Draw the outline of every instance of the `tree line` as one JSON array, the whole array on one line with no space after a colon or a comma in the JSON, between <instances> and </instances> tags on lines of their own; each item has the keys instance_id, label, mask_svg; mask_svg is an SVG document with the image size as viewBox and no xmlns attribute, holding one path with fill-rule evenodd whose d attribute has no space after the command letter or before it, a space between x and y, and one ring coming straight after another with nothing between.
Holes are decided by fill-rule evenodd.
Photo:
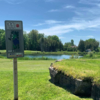
<instances>
[{"instance_id":1,"label":"tree line","mask_svg":"<svg viewBox=\"0 0 100 100\"><path fill-rule=\"evenodd\" d=\"M59 38L59 37L55 35L51 36L46 36L42 33L40 33L36 30L32 30L28 33L24 32L26 31L22 32L25 34L23 34L24 40L24 50L31 50L51 52L54 51L76 51L78 50L82 52L86 50L86 49L90 49L93 50L98 51L99 43L99 42L94 39L89 39L85 41L81 40L80 41L78 46L75 46L73 38L70 42L66 42L64 45L62 42ZM5 30L1 29L0 30L0 50L2 50L6 49L5 42Z\"/></svg>"}]
</instances>

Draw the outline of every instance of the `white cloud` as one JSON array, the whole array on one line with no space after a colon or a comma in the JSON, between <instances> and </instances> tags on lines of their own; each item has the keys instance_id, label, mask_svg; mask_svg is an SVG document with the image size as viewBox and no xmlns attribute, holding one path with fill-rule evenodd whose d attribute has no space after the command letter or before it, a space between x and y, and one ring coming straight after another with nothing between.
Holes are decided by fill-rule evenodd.
<instances>
[{"instance_id":1,"label":"white cloud","mask_svg":"<svg viewBox=\"0 0 100 100\"><path fill-rule=\"evenodd\" d=\"M28 0L3 0L6 2L10 4L19 4L24 2Z\"/></svg>"},{"instance_id":2,"label":"white cloud","mask_svg":"<svg viewBox=\"0 0 100 100\"><path fill-rule=\"evenodd\" d=\"M94 4L100 2L100 0L80 0L79 3L88 4Z\"/></svg>"},{"instance_id":3,"label":"white cloud","mask_svg":"<svg viewBox=\"0 0 100 100\"><path fill-rule=\"evenodd\" d=\"M71 5L67 5L67 6L63 8L71 8L69 9L74 8L75 8L75 7Z\"/></svg>"},{"instance_id":4,"label":"white cloud","mask_svg":"<svg viewBox=\"0 0 100 100\"><path fill-rule=\"evenodd\" d=\"M58 12L62 10L57 9L52 9L47 12Z\"/></svg>"},{"instance_id":5,"label":"white cloud","mask_svg":"<svg viewBox=\"0 0 100 100\"><path fill-rule=\"evenodd\" d=\"M25 30L26 34L27 33L31 32L29 30Z\"/></svg>"},{"instance_id":6,"label":"white cloud","mask_svg":"<svg viewBox=\"0 0 100 100\"><path fill-rule=\"evenodd\" d=\"M78 2L84 4L89 5L96 6L100 7L100 0L81 0Z\"/></svg>"},{"instance_id":7,"label":"white cloud","mask_svg":"<svg viewBox=\"0 0 100 100\"><path fill-rule=\"evenodd\" d=\"M73 11L76 15L74 15L73 19L72 19L73 20L73 19L80 19L80 22L81 20L89 21L89 20L95 20L95 19L98 19L100 15L100 0L80 0L80 2L78 2L84 4L84 6L83 7L77 7ZM86 7L85 5L87 5ZM98 1L99 1L99 2ZM90 5L90 6L89 5ZM88 7L89 6L89 7ZM78 20L77 21L78 21Z\"/></svg>"},{"instance_id":8,"label":"white cloud","mask_svg":"<svg viewBox=\"0 0 100 100\"><path fill-rule=\"evenodd\" d=\"M73 35L74 37L81 38L93 38L95 37L91 35L89 36L77 36Z\"/></svg>"},{"instance_id":9,"label":"white cloud","mask_svg":"<svg viewBox=\"0 0 100 100\"><path fill-rule=\"evenodd\" d=\"M100 7L100 3L96 5L98 6L99 7Z\"/></svg>"},{"instance_id":10,"label":"white cloud","mask_svg":"<svg viewBox=\"0 0 100 100\"><path fill-rule=\"evenodd\" d=\"M52 9L47 12L59 12L63 10L64 9ZM75 7L71 5L68 5L63 8L65 8L70 9L75 8Z\"/></svg>"},{"instance_id":11,"label":"white cloud","mask_svg":"<svg viewBox=\"0 0 100 100\"><path fill-rule=\"evenodd\" d=\"M81 0L78 2L86 5L92 5L90 7L81 7L81 8L78 8L79 10L76 11L83 13L84 15L90 15L90 16L92 17L92 16L100 14L100 0ZM91 15L93 15L91 16Z\"/></svg>"},{"instance_id":12,"label":"white cloud","mask_svg":"<svg viewBox=\"0 0 100 100\"><path fill-rule=\"evenodd\" d=\"M66 38L64 37L60 36L62 37L58 37L61 39Z\"/></svg>"},{"instance_id":13,"label":"white cloud","mask_svg":"<svg viewBox=\"0 0 100 100\"><path fill-rule=\"evenodd\" d=\"M47 2L51 2L56 0L44 0Z\"/></svg>"},{"instance_id":14,"label":"white cloud","mask_svg":"<svg viewBox=\"0 0 100 100\"><path fill-rule=\"evenodd\" d=\"M36 25L33 26L39 26L47 24L49 25L54 24L62 23L62 21L51 20L47 20L43 23L39 23Z\"/></svg>"},{"instance_id":15,"label":"white cloud","mask_svg":"<svg viewBox=\"0 0 100 100\"><path fill-rule=\"evenodd\" d=\"M89 38L94 38L94 36L90 35L91 36L86 36Z\"/></svg>"},{"instance_id":16,"label":"white cloud","mask_svg":"<svg viewBox=\"0 0 100 100\"><path fill-rule=\"evenodd\" d=\"M62 33L62 34L67 33L73 30L67 30L69 29L64 30L60 29L59 30L55 29L54 30L48 29L42 29L44 30L39 30L40 33L44 33L46 35L58 35Z\"/></svg>"},{"instance_id":17,"label":"white cloud","mask_svg":"<svg viewBox=\"0 0 100 100\"><path fill-rule=\"evenodd\" d=\"M51 24L62 23L62 21L50 20L46 20L45 23L47 24Z\"/></svg>"},{"instance_id":18,"label":"white cloud","mask_svg":"<svg viewBox=\"0 0 100 100\"><path fill-rule=\"evenodd\" d=\"M46 23L39 23L35 25L32 26L41 26L45 24Z\"/></svg>"},{"instance_id":19,"label":"white cloud","mask_svg":"<svg viewBox=\"0 0 100 100\"><path fill-rule=\"evenodd\" d=\"M58 25L45 29L39 30L40 33L44 33L46 35L59 35L57 34L61 35L65 33L66 33L76 30L83 30L88 29L99 28L100 26L100 19L96 19L98 20L86 21L84 21L76 23L62 25Z\"/></svg>"}]
</instances>

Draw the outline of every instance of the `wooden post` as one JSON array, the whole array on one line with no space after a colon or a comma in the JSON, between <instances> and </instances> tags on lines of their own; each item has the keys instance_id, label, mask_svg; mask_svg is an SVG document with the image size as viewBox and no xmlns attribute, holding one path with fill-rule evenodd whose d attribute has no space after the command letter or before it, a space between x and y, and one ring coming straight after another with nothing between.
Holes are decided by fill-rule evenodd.
<instances>
[{"instance_id":1,"label":"wooden post","mask_svg":"<svg viewBox=\"0 0 100 100\"><path fill-rule=\"evenodd\" d=\"M17 69L17 58L13 58L13 72L14 84L14 100L18 100L18 82Z\"/></svg>"}]
</instances>

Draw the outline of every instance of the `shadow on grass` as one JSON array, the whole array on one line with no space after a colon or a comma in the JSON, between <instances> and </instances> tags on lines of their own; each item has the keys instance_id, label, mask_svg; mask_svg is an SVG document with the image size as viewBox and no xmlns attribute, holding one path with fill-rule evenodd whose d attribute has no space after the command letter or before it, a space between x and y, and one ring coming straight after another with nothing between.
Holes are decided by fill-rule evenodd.
<instances>
[{"instance_id":1,"label":"shadow on grass","mask_svg":"<svg viewBox=\"0 0 100 100\"><path fill-rule=\"evenodd\" d=\"M87 98L87 99L91 98L91 94L89 95L84 96L81 94L76 94L72 93L72 91L68 88L64 86L61 86L58 82L58 84L53 83L51 79L49 79L50 82L55 85L64 89L74 95L78 96L80 98Z\"/></svg>"}]
</instances>

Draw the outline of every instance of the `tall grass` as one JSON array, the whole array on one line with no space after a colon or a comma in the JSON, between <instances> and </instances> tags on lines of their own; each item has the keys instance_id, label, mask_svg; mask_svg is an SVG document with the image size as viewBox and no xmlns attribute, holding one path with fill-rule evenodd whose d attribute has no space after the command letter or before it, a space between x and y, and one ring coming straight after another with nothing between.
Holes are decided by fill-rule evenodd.
<instances>
[{"instance_id":1,"label":"tall grass","mask_svg":"<svg viewBox=\"0 0 100 100\"><path fill-rule=\"evenodd\" d=\"M20 60L57 60L55 59L46 57L42 56L44 57L37 58L33 58L25 57L20 57L16 59ZM0 58L5 58L6 59L8 57L0 56ZM11 59L13 58L9 58L7 59Z\"/></svg>"},{"instance_id":2,"label":"tall grass","mask_svg":"<svg viewBox=\"0 0 100 100\"><path fill-rule=\"evenodd\" d=\"M100 85L100 59L83 59L79 58L81 59L76 59L64 60L61 62L54 63L54 68L58 70L59 71L63 72L65 74L74 77L72 78L76 78L84 80L87 78L93 80L93 82Z\"/></svg>"},{"instance_id":3,"label":"tall grass","mask_svg":"<svg viewBox=\"0 0 100 100\"><path fill-rule=\"evenodd\" d=\"M17 58L20 60L55 60L57 59L49 58L45 57L35 58L24 57L22 58Z\"/></svg>"}]
</instances>

